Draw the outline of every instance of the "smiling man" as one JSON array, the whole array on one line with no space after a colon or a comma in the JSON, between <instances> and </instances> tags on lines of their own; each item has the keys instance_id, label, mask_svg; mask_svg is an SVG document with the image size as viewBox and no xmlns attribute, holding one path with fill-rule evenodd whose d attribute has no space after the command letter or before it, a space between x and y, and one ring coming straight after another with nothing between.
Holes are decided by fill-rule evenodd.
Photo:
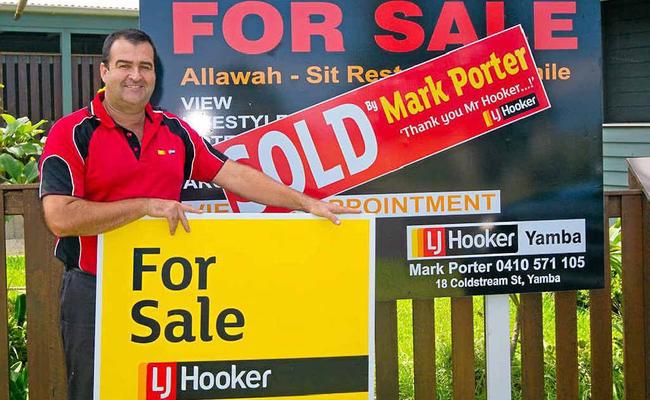
<instances>
[{"instance_id":1,"label":"smiling man","mask_svg":"<svg viewBox=\"0 0 650 400\"><path fill-rule=\"evenodd\" d=\"M202 212L179 202L183 182L188 179L211 182L258 203L305 211L338 223L337 214L353 210L320 201L293 190L248 167L230 160L210 146L186 123L171 113L155 109L149 103L156 81L155 63L156 51L151 38L142 31L130 29L113 33L107 37L103 49L103 61L99 70L106 89L94 98L89 106L57 121L50 130L41 162L41 190L45 219L49 227L58 238L55 254L65 265L61 304L61 322L68 377L69 399L91 399L93 394L93 373L95 282L98 234L114 229L145 216L167 218L170 234L174 234L179 222L188 233L190 229L185 213Z\"/></svg>"}]
</instances>

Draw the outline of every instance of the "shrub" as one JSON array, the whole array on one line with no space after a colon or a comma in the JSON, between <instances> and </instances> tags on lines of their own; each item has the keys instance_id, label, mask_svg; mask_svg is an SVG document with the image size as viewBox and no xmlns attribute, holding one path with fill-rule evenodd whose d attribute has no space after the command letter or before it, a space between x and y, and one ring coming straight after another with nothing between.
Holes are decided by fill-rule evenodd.
<instances>
[{"instance_id":1,"label":"shrub","mask_svg":"<svg viewBox=\"0 0 650 400\"><path fill-rule=\"evenodd\" d=\"M9 385L10 399L15 400L24 400L28 398L27 363L26 330L26 295L23 293L16 296L15 300L9 300L10 309L13 308L13 312L10 315L8 323L9 357Z\"/></svg>"},{"instance_id":2,"label":"shrub","mask_svg":"<svg viewBox=\"0 0 650 400\"><path fill-rule=\"evenodd\" d=\"M0 114L6 125L4 128L0 128L0 182L5 183L22 184L36 182L38 178L38 173L37 160L42 152L44 139L41 139L41 135L45 130L39 129L46 121L42 120L33 125L28 117L16 118L8 114Z\"/></svg>"}]
</instances>

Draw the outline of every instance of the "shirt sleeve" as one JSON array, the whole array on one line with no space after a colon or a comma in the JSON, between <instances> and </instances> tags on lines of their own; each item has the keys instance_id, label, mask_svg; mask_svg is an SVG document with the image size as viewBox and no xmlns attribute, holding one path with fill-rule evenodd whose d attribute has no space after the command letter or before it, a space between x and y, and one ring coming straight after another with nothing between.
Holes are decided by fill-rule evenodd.
<instances>
[{"instance_id":1,"label":"shirt sleeve","mask_svg":"<svg viewBox=\"0 0 650 400\"><path fill-rule=\"evenodd\" d=\"M75 128L62 120L54 124L48 133L43 153L39 161L40 183L39 196L42 198L50 194L84 197L85 163L74 140Z\"/></svg>"},{"instance_id":2,"label":"shirt sleeve","mask_svg":"<svg viewBox=\"0 0 650 400\"><path fill-rule=\"evenodd\" d=\"M195 150L191 176L190 179L204 182L211 182L223 166L228 159L228 157L214 148L203 138L187 124L184 124L187 130L191 141Z\"/></svg>"}]
</instances>

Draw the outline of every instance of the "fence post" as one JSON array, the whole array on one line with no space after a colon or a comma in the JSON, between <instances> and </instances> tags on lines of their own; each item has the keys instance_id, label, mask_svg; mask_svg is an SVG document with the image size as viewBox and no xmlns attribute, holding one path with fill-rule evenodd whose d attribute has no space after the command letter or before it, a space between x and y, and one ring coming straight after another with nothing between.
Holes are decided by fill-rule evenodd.
<instances>
[{"instance_id":1,"label":"fence post","mask_svg":"<svg viewBox=\"0 0 650 400\"><path fill-rule=\"evenodd\" d=\"M8 324L7 301L7 285L6 262L6 243L4 218L5 214L4 209L4 192L0 191L0 216L2 216L2 220L0 224L0 283L0 298L2 301L0 304L0 349L8 349ZM9 400L9 385L8 376L9 372L8 365L9 358L8 351L0 352L0 400Z\"/></svg>"},{"instance_id":2,"label":"fence post","mask_svg":"<svg viewBox=\"0 0 650 400\"><path fill-rule=\"evenodd\" d=\"M644 389L643 393L646 397L650 391L650 361L648 358L647 353L650 348L650 157L640 158L627 159L629 168L628 181L630 189L641 189L644 195L640 196L640 219L638 228L640 236L636 241L639 246L639 258L641 273L643 296L642 303L643 311L642 313L643 325L640 339L643 345L643 357Z\"/></svg>"},{"instance_id":3,"label":"fence post","mask_svg":"<svg viewBox=\"0 0 650 400\"><path fill-rule=\"evenodd\" d=\"M54 238L48 230L43 219L41 202L38 196L38 188L23 189L25 232L25 262L28 293L27 298L29 378L30 398L34 400L66 400L66 391L65 370L62 346L59 331L59 294L62 270L62 265L53 258Z\"/></svg>"},{"instance_id":4,"label":"fence post","mask_svg":"<svg viewBox=\"0 0 650 400\"><path fill-rule=\"evenodd\" d=\"M475 365L473 331L473 297L455 297L451 299L452 360L452 372L453 400L459 400L470 399L474 398L475 390Z\"/></svg>"},{"instance_id":5,"label":"fence post","mask_svg":"<svg viewBox=\"0 0 650 400\"><path fill-rule=\"evenodd\" d=\"M69 30L66 29L61 32L60 38L61 58L61 78L63 115L67 115L73 111L72 96L72 74L73 74L71 50L71 34Z\"/></svg>"},{"instance_id":6,"label":"fence post","mask_svg":"<svg viewBox=\"0 0 650 400\"><path fill-rule=\"evenodd\" d=\"M526 293L520 295L522 319L521 356L522 369L521 374L522 394L522 398L526 400L540 400L544 399L544 371L543 348L542 293Z\"/></svg>"},{"instance_id":7,"label":"fence post","mask_svg":"<svg viewBox=\"0 0 650 400\"><path fill-rule=\"evenodd\" d=\"M578 355L577 312L577 292L573 291L555 292L555 299L556 353L556 391L558 399L569 400L577 400L579 394L578 371Z\"/></svg>"},{"instance_id":8,"label":"fence post","mask_svg":"<svg viewBox=\"0 0 650 400\"><path fill-rule=\"evenodd\" d=\"M488 400L511 400L512 396L511 371L510 332L509 319L510 321L510 306L509 295L504 294L500 295L490 295L484 296L485 324L485 349L487 381L487 394Z\"/></svg>"},{"instance_id":9,"label":"fence post","mask_svg":"<svg viewBox=\"0 0 650 400\"><path fill-rule=\"evenodd\" d=\"M613 398L612 357L612 314L611 281L610 249L609 242L609 218L614 212L617 204L620 210L620 196L614 197L610 193L606 198L605 216L603 221L603 225L605 230L603 247L604 251L604 289L595 289L590 291L589 297L590 319L590 338L591 344L590 348L591 364L591 400L609 400Z\"/></svg>"},{"instance_id":10,"label":"fence post","mask_svg":"<svg viewBox=\"0 0 650 400\"><path fill-rule=\"evenodd\" d=\"M398 400L399 396L399 385L398 378L399 372L398 359L397 316L396 301L376 302L376 327L375 331L376 365L376 398L379 400Z\"/></svg>"}]
</instances>

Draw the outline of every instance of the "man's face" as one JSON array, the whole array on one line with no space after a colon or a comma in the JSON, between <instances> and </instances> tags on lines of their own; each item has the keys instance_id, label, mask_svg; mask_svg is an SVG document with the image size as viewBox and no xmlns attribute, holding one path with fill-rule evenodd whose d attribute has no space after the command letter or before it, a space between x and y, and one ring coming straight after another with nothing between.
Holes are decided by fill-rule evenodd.
<instances>
[{"instance_id":1,"label":"man's face","mask_svg":"<svg viewBox=\"0 0 650 400\"><path fill-rule=\"evenodd\" d=\"M100 67L101 77L105 84L106 90L106 98L112 107L124 111L143 110L152 95L155 85L154 54L153 49L149 43L140 43L135 45L124 39L117 39L111 46L108 65L102 63Z\"/></svg>"}]
</instances>

